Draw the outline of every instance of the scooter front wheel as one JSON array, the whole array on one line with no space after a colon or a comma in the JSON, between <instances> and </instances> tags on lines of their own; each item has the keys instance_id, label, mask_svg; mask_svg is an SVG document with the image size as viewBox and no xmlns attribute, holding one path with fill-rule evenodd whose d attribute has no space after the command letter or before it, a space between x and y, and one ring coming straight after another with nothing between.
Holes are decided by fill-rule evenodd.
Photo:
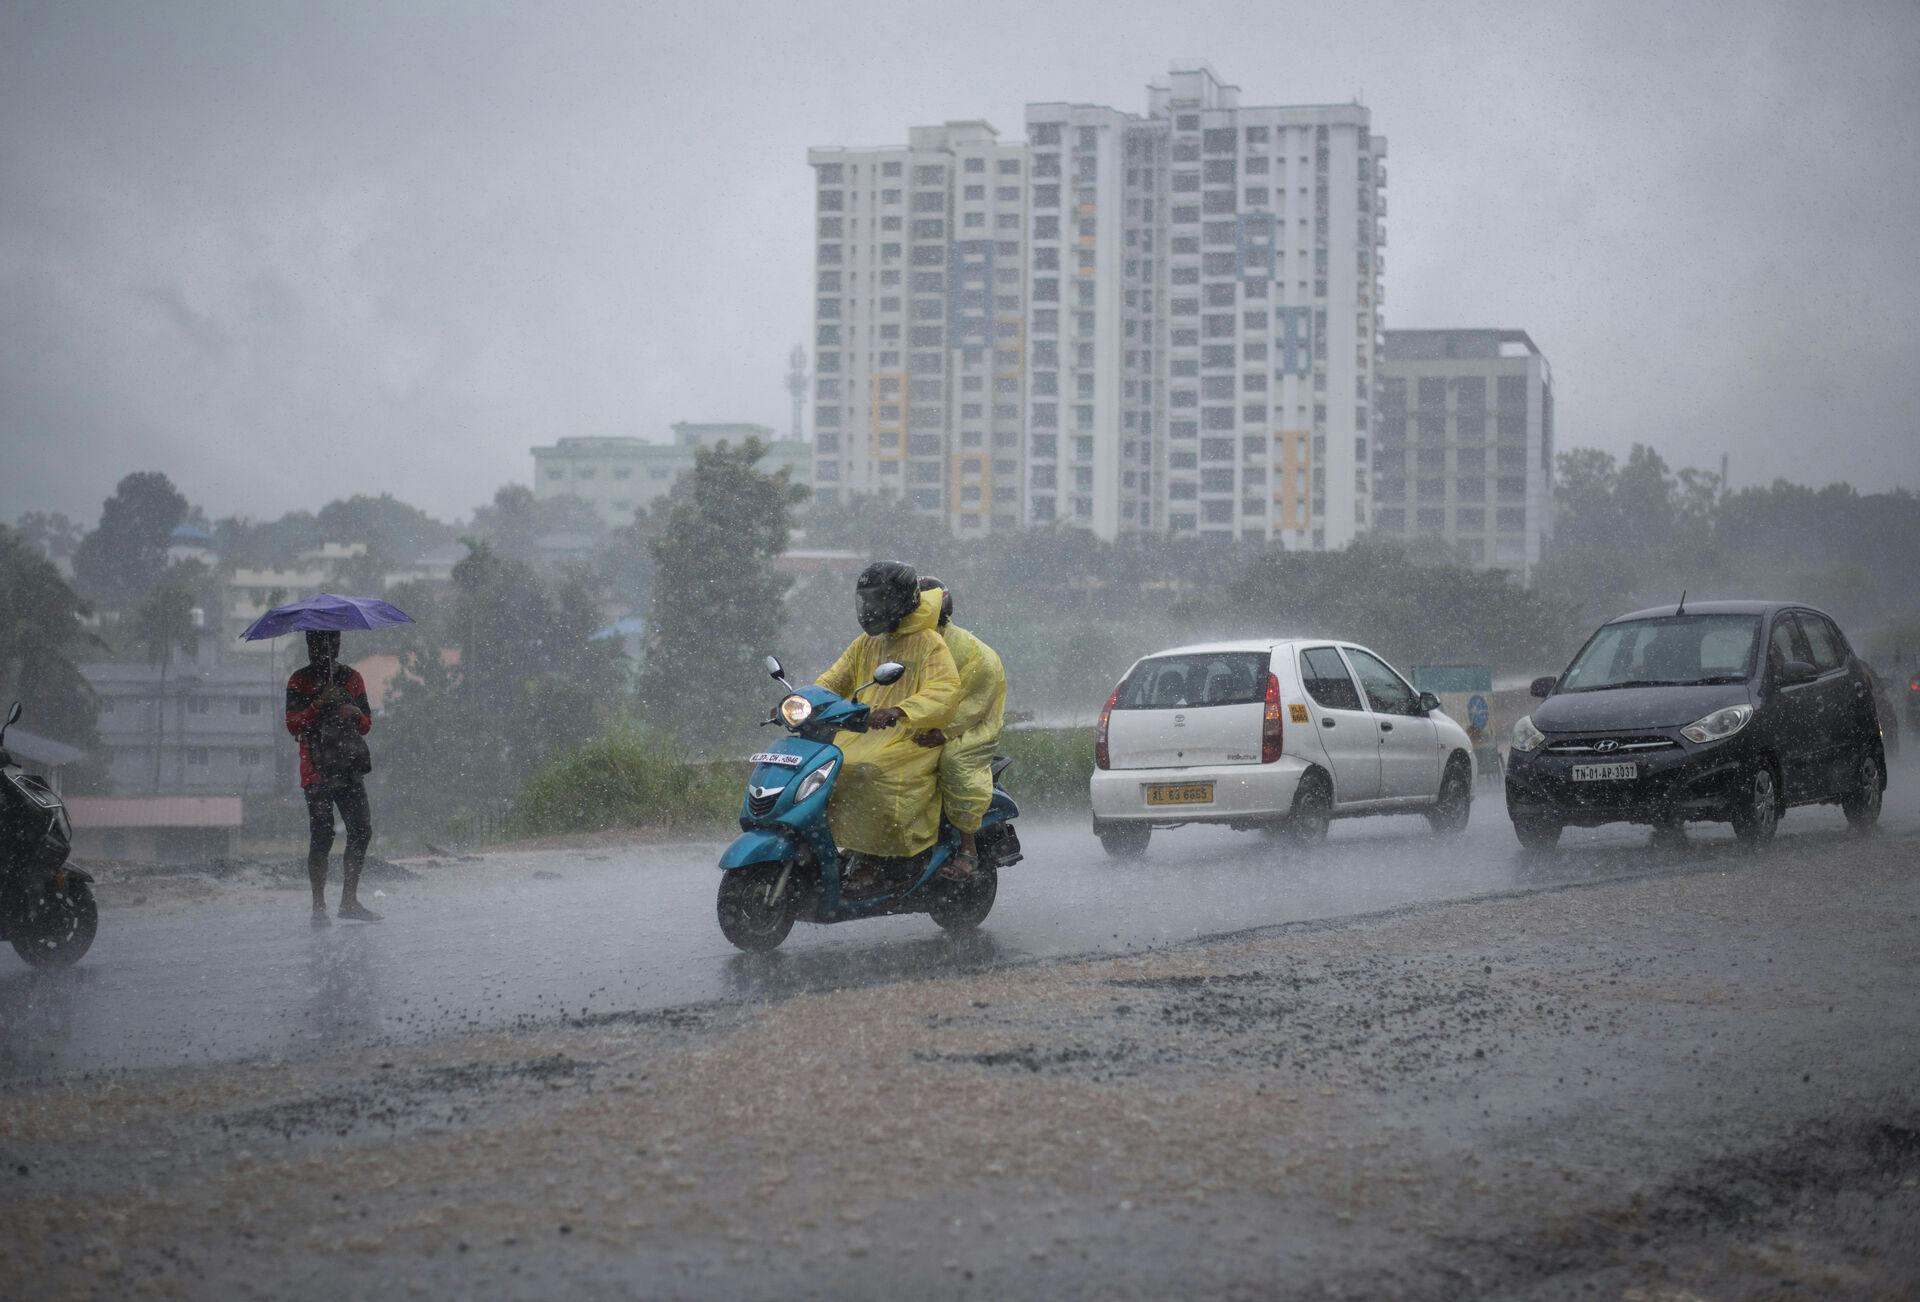
<instances>
[{"instance_id":1,"label":"scooter front wheel","mask_svg":"<svg viewBox=\"0 0 1920 1302\"><path fill-rule=\"evenodd\" d=\"M62 891L51 886L32 897L24 914L11 929L11 941L18 955L30 965L43 968L64 968L77 963L89 949L96 935L98 919L97 907L91 888L85 882L69 879Z\"/></svg>"},{"instance_id":2,"label":"scooter front wheel","mask_svg":"<svg viewBox=\"0 0 1920 1302\"><path fill-rule=\"evenodd\" d=\"M794 922L794 885L790 873L785 883L781 882L783 864L769 863L727 871L722 877L717 898L717 916L723 934L737 948L752 952L770 951L782 944ZM779 899L769 898L777 884L782 887Z\"/></svg>"}]
</instances>

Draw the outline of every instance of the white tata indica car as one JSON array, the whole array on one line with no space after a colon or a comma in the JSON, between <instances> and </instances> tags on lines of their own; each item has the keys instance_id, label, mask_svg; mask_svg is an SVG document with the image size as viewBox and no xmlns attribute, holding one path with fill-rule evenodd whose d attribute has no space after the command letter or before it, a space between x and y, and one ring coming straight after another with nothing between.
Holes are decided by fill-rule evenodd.
<instances>
[{"instance_id":1,"label":"white tata indica car","mask_svg":"<svg viewBox=\"0 0 1920 1302\"><path fill-rule=\"evenodd\" d=\"M1467 826L1474 784L1473 750L1465 730L1443 713L1433 695L1415 692L1390 664L1364 647L1334 639L1223 642L1176 648L1137 660L1111 695L1099 719L1090 791L1095 833L1109 853L1121 858L1144 852L1153 829L1201 822L1288 832L1303 842L1322 840L1333 817L1424 811L1436 832L1455 833Z\"/></svg>"}]
</instances>

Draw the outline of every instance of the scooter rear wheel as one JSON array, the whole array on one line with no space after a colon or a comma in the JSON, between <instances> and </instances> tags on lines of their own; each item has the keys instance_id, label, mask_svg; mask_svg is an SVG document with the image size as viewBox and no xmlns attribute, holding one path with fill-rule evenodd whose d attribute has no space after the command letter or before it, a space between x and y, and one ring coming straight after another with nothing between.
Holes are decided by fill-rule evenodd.
<instances>
[{"instance_id":1,"label":"scooter rear wheel","mask_svg":"<svg viewBox=\"0 0 1920 1302\"><path fill-rule=\"evenodd\" d=\"M738 948L752 952L770 951L781 945L795 921L793 883L790 877L780 899L770 903L766 895L780 879L782 864L763 864L729 871L722 876L717 898L717 916L723 935Z\"/></svg>"},{"instance_id":2,"label":"scooter rear wheel","mask_svg":"<svg viewBox=\"0 0 1920 1302\"><path fill-rule=\"evenodd\" d=\"M96 935L98 919L97 906L90 886L86 882L69 879L63 892L48 888L32 900L26 913L10 930L11 943L20 957L31 965L43 968L64 968L78 962L89 949Z\"/></svg>"},{"instance_id":3,"label":"scooter rear wheel","mask_svg":"<svg viewBox=\"0 0 1920 1302\"><path fill-rule=\"evenodd\" d=\"M928 912L937 925L947 930L969 930L979 926L989 914L997 894L997 869L993 864L983 861L977 864L971 874L957 881L944 879L937 880L928 904Z\"/></svg>"}]
</instances>

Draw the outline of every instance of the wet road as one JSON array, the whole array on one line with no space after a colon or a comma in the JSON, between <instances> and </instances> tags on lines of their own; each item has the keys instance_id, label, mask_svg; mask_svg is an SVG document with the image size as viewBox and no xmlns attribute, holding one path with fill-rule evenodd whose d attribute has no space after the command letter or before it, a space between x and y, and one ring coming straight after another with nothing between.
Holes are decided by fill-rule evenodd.
<instances>
[{"instance_id":1,"label":"wet road","mask_svg":"<svg viewBox=\"0 0 1920 1302\"><path fill-rule=\"evenodd\" d=\"M6 954L0 969L0 1079L299 1055L349 1046L568 1019L613 1019L691 1003L768 997L1072 955L1125 952L1274 923L1346 917L1412 905L1642 875L1709 871L1739 852L1722 828L1697 829L1684 847L1651 847L1644 829L1570 832L1557 855L1521 855L1497 794L1478 800L1470 828L1456 839L1435 838L1418 817L1336 823L1329 843L1308 852L1257 835L1193 828L1158 833L1144 859L1109 861L1083 824L1029 822L1021 829L1028 859L1003 874L995 912L978 934L948 937L923 916L823 928L801 924L776 955L740 956L722 939L713 918L714 844L493 854L483 863L428 869L418 881L383 884L384 924L310 929L303 888L235 890L193 908L112 907L136 892L122 885L107 896L95 950L71 973L34 973ZM1835 809L1794 810L1768 854L1804 858L1848 834ZM1881 830L1887 853L1911 855L1920 824L1914 768L1896 769Z\"/></svg>"}]
</instances>

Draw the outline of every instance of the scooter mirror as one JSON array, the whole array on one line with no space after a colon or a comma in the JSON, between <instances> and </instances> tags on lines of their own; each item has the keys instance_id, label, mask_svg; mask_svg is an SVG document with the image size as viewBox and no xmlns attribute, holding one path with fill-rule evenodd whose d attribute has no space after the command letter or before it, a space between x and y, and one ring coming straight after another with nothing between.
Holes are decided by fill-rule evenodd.
<instances>
[{"instance_id":1,"label":"scooter mirror","mask_svg":"<svg viewBox=\"0 0 1920 1302\"><path fill-rule=\"evenodd\" d=\"M873 682L878 685L886 686L896 682L905 674L906 666L899 662L888 661L878 666L874 672Z\"/></svg>"},{"instance_id":2,"label":"scooter mirror","mask_svg":"<svg viewBox=\"0 0 1920 1302\"><path fill-rule=\"evenodd\" d=\"M784 671L781 663L775 656L768 655L765 659L764 663L771 677L776 680L784 679Z\"/></svg>"},{"instance_id":3,"label":"scooter mirror","mask_svg":"<svg viewBox=\"0 0 1920 1302\"><path fill-rule=\"evenodd\" d=\"M9 727L18 722L21 717L23 712L21 702L15 701L12 705L6 719L6 726Z\"/></svg>"}]
</instances>

